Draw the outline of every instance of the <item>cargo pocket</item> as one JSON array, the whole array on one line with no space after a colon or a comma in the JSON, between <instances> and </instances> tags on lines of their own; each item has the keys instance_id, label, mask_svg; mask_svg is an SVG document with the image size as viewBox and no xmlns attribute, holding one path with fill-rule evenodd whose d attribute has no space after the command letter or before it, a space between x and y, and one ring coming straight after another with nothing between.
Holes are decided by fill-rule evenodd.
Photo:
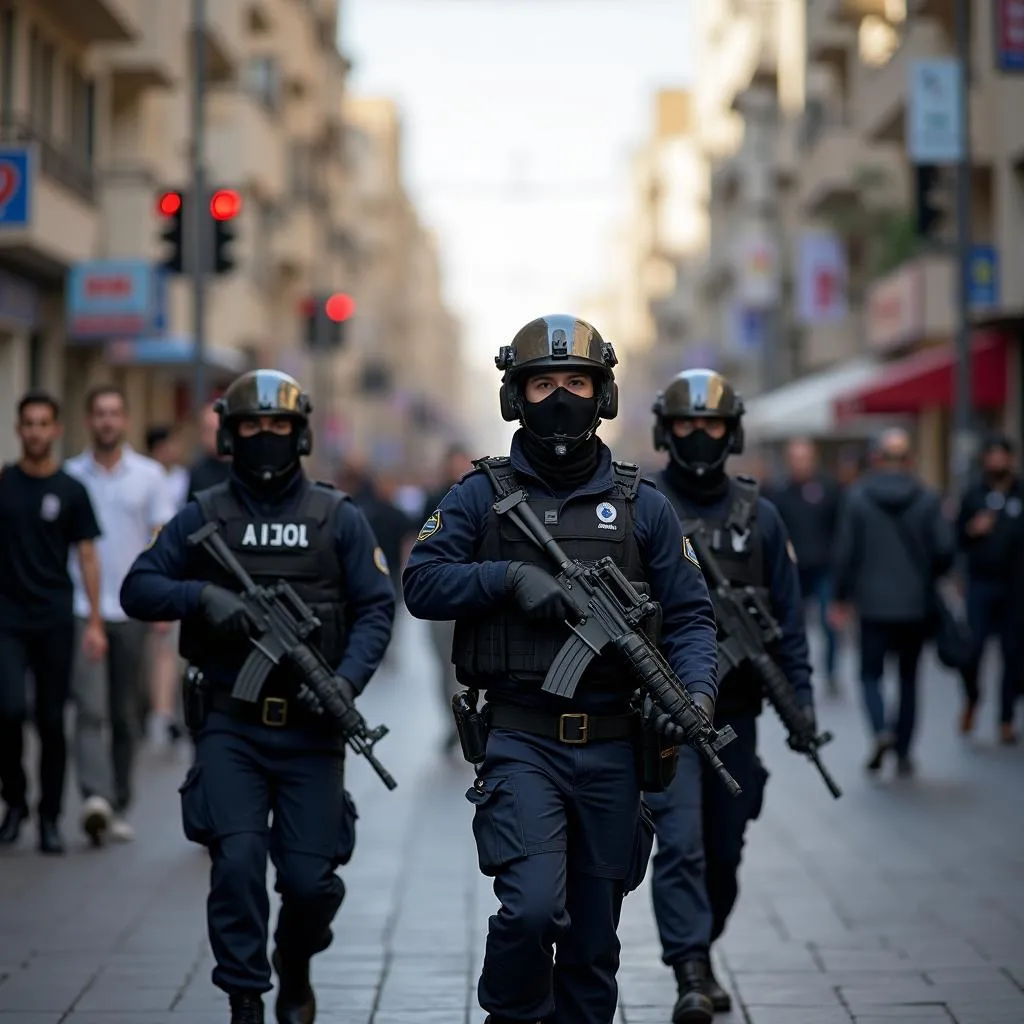
<instances>
[{"instance_id":1,"label":"cargo pocket","mask_svg":"<svg viewBox=\"0 0 1024 1024\"><path fill-rule=\"evenodd\" d=\"M527 856L527 849L514 781L510 778L478 779L466 793L466 798L475 808L473 831L477 846L480 872L486 876L494 876L503 866Z\"/></svg>"},{"instance_id":2,"label":"cargo pocket","mask_svg":"<svg viewBox=\"0 0 1024 1024\"><path fill-rule=\"evenodd\" d=\"M353 798L346 789L343 794L343 811L340 823L338 841L334 861L336 866L345 865L350 861L354 851L356 839L356 822L358 818L358 813Z\"/></svg>"},{"instance_id":3,"label":"cargo pocket","mask_svg":"<svg viewBox=\"0 0 1024 1024\"><path fill-rule=\"evenodd\" d=\"M216 838L216 832L209 807L209 803L204 783L201 763L196 763L190 767L182 784L179 788L183 830L186 838L192 842L208 847Z\"/></svg>"},{"instance_id":4,"label":"cargo pocket","mask_svg":"<svg viewBox=\"0 0 1024 1024\"><path fill-rule=\"evenodd\" d=\"M770 774L760 758L756 757L756 762L753 775L754 781L750 798L750 810L748 816L748 821L756 821L762 813L767 782Z\"/></svg>"},{"instance_id":5,"label":"cargo pocket","mask_svg":"<svg viewBox=\"0 0 1024 1024\"><path fill-rule=\"evenodd\" d=\"M652 816L646 803L641 800L632 853L626 877L624 881L624 891L628 893L636 889L643 883L653 848L655 835L655 830Z\"/></svg>"}]
</instances>

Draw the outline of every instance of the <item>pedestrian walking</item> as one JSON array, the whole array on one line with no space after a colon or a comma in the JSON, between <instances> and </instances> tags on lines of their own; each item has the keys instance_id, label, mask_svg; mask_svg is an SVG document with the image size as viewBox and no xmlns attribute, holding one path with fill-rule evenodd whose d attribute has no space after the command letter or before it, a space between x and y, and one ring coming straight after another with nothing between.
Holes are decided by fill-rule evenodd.
<instances>
[{"instance_id":1,"label":"pedestrian walking","mask_svg":"<svg viewBox=\"0 0 1024 1024\"><path fill-rule=\"evenodd\" d=\"M458 682L487 696L485 749L466 753L480 767L467 797L475 809L473 827L481 872L492 879L501 908L491 919L477 997L491 1024L546 1021L561 1024L611 1024L617 1005L618 923L623 896L642 882L654 837L641 809L641 776L637 766L638 716L630 712L634 678L613 655L593 660L571 699L545 694L540 685L570 634L566 594L545 567L544 554L492 509L497 497L486 473L476 471L451 489L423 525L405 571L407 606L418 618L455 621L454 656ZM520 424L508 457L487 462L507 491L525 490L531 508L570 557L591 562L610 556L629 580L648 588L662 610L661 644L664 656L709 718L717 691L715 628L708 590L667 500L629 464L617 463L596 434L600 421L617 415L614 350L589 323L561 314L531 321L500 352L502 418Z\"/></svg>"},{"instance_id":2,"label":"pedestrian walking","mask_svg":"<svg viewBox=\"0 0 1024 1024\"><path fill-rule=\"evenodd\" d=\"M936 582L951 567L955 553L953 529L943 515L939 496L913 474L910 437L902 428L885 431L874 451L873 468L849 492L842 512L835 552L836 602L831 612L833 627L843 630L856 610L860 629L860 673L863 699L873 737L873 746L865 767L869 773L878 773L890 753L896 754L897 773L906 778L914 773L911 749L917 717L918 671L923 646L931 634ZM887 713L882 684L887 655L894 655L898 663L899 693L895 716Z\"/></svg>"},{"instance_id":3,"label":"pedestrian walking","mask_svg":"<svg viewBox=\"0 0 1024 1024\"><path fill-rule=\"evenodd\" d=\"M747 825L760 816L768 776L757 751L757 721L763 706L761 679L748 664L726 672L719 681L715 728L731 726L737 738L722 750L721 759L743 790L739 799L731 795L693 750L682 749L676 778L666 792L649 796L659 847L653 859L652 898L664 959L676 976L678 997L672 1013L673 1024L709 1024L715 1012L729 1012L732 1000L713 972L711 950L724 931L739 894L738 877ZM772 652L813 728L814 706L796 554L778 509L761 495L758 483L751 477L728 475L727 460L743 453L742 400L726 377L705 368L678 373L655 401L655 449L668 452L668 462L655 481L670 500L686 533L700 531L727 580L738 589L754 588L767 603L780 626L781 638Z\"/></svg>"},{"instance_id":4,"label":"pedestrian walking","mask_svg":"<svg viewBox=\"0 0 1024 1024\"><path fill-rule=\"evenodd\" d=\"M297 673L285 664L270 672L253 704L231 697L236 677L253 648L248 635L249 618L237 581L187 539L205 524L216 524L225 543L259 586L286 580L322 623L309 640L338 671L334 683L348 701L360 694L381 662L391 634L395 598L387 564L364 516L347 496L326 484L313 484L302 471L301 458L311 453L310 401L294 379L275 370L256 370L235 380L219 403L219 451L234 456L228 481L201 492L165 528L130 570L120 593L126 613L146 621L181 620L181 653L199 673L186 694L187 724L196 741L196 758L180 790L184 835L208 849L212 862L206 922L215 959L212 982L229 995L232 1024L263 1024L263 994L271 989L271 965L267 955L269 903L266 887L268 853L276 869L281 908L274 937L273 965L280 981L275 1013L279 1024L310 1024L317 1008L310 980L310 960L332 943L331 923L343 900L345 887L334 871L352 858L357 810L344 787L344 740L299 701Z\"/></svg>"},{"instance_id":5,"label":"pedestrian walking","mask_svg":"<svg viewBox=\"0 0 1024 1024\"><path fill-rule=\"evenodd\" d=\"M133 797L132 783L137 742L141 732L140 706L148 697L148 686L143 671L148 625L128 618L121 606L118 591L133 561L174 513L166 476L160 464L135 451L126 441L128 410L124 392L107 384L91 390L85 403L91 447L65 463L65 470L86 486L103 533L97 544L101 577L100 606L109 647L103 659L89 659L82 649L73 669L72 690L77 710L75 732L75 768L83 802L81 827L96 846L109 837L120 842L132 841L135 831L126 819ZM74 608L80 634L87 628L88 602L80 565L73 556L70 566L75 588Z\"/></svg>"},{"instance_id":6,"label":"pedestrian walking","mask_svg":"<svg viewBox=\"0 0 1024 1024\"><path fill-rule=\"evenodd\" d=\"M27 717L27 675L31 671L34 687L34 717L40 745L39 764L38 847L45 854L63 854L65 849L59 828L66 774L66 739L64 719L76 642L87 662L99 662L106 654L107 640L101 615L99 563L95 543L101 532L85 487L59 467L52 451L62 432L59 404L51 395L34 390L22 397L17 410L17 430L23 451L18 463L0 468L0 789L6 808L0 828L0 845L14 845L29 814L23 747L24 724ZM76 549L84 594L85 616L76 641L73 613L73 585L67 569L70 549Z\"/></svg>"}]
</instances>

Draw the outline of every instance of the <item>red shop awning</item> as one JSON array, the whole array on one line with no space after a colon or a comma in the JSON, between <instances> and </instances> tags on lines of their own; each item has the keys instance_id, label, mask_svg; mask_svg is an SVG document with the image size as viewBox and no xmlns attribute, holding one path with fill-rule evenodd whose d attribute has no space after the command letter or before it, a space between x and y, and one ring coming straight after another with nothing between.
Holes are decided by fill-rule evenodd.
<instances>
[{"instance_id":1,"label":"red shop awning","mask_svg":"<svg viewBox=\"0 0 1024 1024\"><path fill-rule=\"evenodd\" d=\"M951 409L954 403L955 353L953 345L945 345L922 351L880 367L877 376L866 384L839 397L834 403L837 419L876 414L914 414L931 407ZM993 331L975 331L972 349L972 389L975 408L998 408L1005 404L1007 397L1008 344L1006 334Z\"/></svg>"}]
</instances>

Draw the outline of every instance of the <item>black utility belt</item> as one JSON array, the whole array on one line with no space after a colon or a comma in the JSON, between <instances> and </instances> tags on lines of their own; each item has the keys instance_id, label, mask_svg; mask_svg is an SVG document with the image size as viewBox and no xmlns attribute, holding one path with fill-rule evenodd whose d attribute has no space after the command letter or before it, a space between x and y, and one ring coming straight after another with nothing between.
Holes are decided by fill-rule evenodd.
<instances>
[{"instance_id":1,"label":"black utility belt","mask_svg":"<svg viewBox=\"0 0 1024 1024\"><path fill-rule=\"evenodd\" d=\"M486 709L490 727L513 730L552 739L567 745L585 745L589 743L634 738L639 735L639 720L637 715L632 713L612 716L601 716L584 713L565 713L559 715L492 703Z\"/></svg>"},{"instance_id":2,"label":"black utility belt","mask_svg":"<svg viewBox=\"0 0 1024 1024\"><path fill-rule=\"evenodd\" d=\"M273 728L283 728L288 726L306 728L324 728L325 724L323 718L314 714L297 699L272 696L261 697L254 703L238 700L232 697L229 690L213 687L209 695L209 710L225 714L236 719Z\"/></svg>"}]
</instances>

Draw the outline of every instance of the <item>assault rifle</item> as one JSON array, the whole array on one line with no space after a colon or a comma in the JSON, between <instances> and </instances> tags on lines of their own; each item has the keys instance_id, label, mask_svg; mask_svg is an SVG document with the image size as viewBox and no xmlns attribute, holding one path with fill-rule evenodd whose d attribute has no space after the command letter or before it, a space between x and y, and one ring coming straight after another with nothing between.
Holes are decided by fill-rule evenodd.
<instances>
[{"instance_id":1,"label":"assault rifle","mask_svg":"<svg viewBox=\"0 0 1024 1024\"><path fill-rule=\"evenodd\" d=\"M735 588L729 583L700 529L695 528L689 536L712 594L718 625L722 635L719 647L721 658L731 670L747 665L759 679L765 696L778 715L788 735L788 744L793 750L806 756L816 768L833 797L837 799L843 794L819 758L819 750L834 738L828 731L816 734L798 701L793 687L768 653L767 647L781 638L782 632L761 594L753 587Z\"/></svg>"},{"instance_id":2,"label":"assault rifle","mask_svg":"<svg viewBox=\"0 0 1024 1024\"><path fill-rule=\"evenodd\" d=\"M576 620L565 623L573 631L547 673L542 689L554 695L571 698L591 660L609 650L618 651L651 701L684 731L685 741L705 757L732 795L737 796L742 790L716 753L736 736L730 726L718 731L677 677L656 646L639 628L656 610L656 606L633 586L609 556L585 566L567 556L530 507L525 489L507 493L486 460L476 463L487 475L498 498L493 507L496 514L506 517L547 555L558 568L556 578L577 614Z\"/></svg>"},{"instance_id":3,"label":"assault rifle","mask_svg":"<svg viewBox=\"0 0 1024 1024\"><path fill-rule=\"evenodd\" d=\"M389 732L383 725L371 729L356 708L338 689L333 670L321 653L307 642L308 638L322 624L288 583L281 581L270 587L259 587L240 563L218 532L217 523L210 522L188 537L188 545L202 548L241 585L252 624L250 639L253 649L238 674L231 695L235 699L255 704L269 674L277 665L286 664L299 675L297 698L314 714L327 717L340 731L348 747L367 761L390 791L398 784L373 753L374 745Z\"/></svg>"}]
</instances>

